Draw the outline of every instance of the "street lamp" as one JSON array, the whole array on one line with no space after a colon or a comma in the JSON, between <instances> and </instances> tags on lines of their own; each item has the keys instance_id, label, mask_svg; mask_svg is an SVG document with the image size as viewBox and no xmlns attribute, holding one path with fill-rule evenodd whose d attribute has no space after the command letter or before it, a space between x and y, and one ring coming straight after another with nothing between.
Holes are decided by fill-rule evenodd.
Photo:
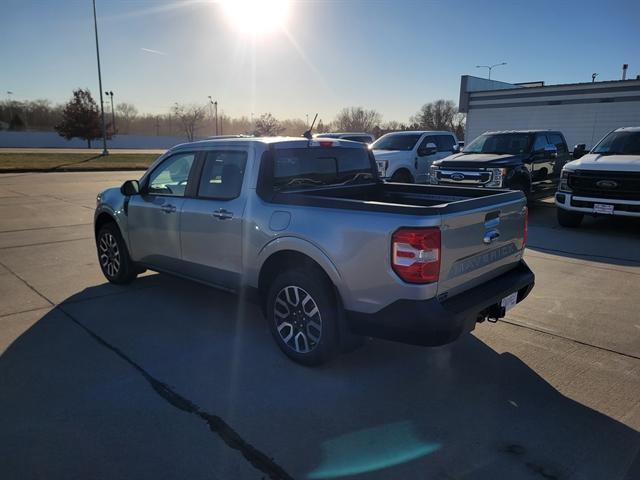
<instances>
[{"instance_id":1,"label":"street lamp","mask_svg":"<svg viewBox=\"0 0 640 480\"><path fill-rule=\"evenodd\" d=\"M113 91L107 91L103 92L109 97L110 97L111 105L112 125L112 130L114 135L116 134L115 113L114 108L114 104L113 95L114 97Z\"/></svg>"},{"instance_id":2,"label":"street lamp","mask_svg":"<svg viewBox=\"0 0 640 480\"><path fill-rule=\"evenodd\" d=\"M6 91L9 101L8 99L9 117L9 124L11 124L12 119L13 115L13 111L12 106L13 108L13 102L12 97L14 93L13 91Z\"/></svg>"},{"instance_id":3,"label":"street lamp","mask_svg":"<svg viewBox=\"0 0 640 480\"><path fill-rule=\"evenodd\" d=\"M103 99L102 81L101 76L100 57L99 52L98 31L97 27L96 4L95 0L93 0L93 7L94 27L96 46L96 51L99 83L100 99L101 116L102 126L103 148L102 155L108 155L109 153L107 149L106 130Z\"/></svg>"},{"instance_id":4,"label":"street lamp","mask_svg":"<svg viewBox=\"0 0 640 480\"><path fill-rule=\"evenodd\" d=\"M507 65L507 62L502 62L500 63L499 63L491 65L476 65L476 68L487 68L488 70L488 78L490 81L491 77L491 72L494 67L500 66Z\"/></svg>"},{"instance_id":5,"label":"street lamp","mask_svg":"<svg viewBox=\"0 0 640 480\"><path fill-rule=\"evenodd\" d=\"M210 115L213 120L214 118L215 124L215 135L218 136L218 102L213 100L212 96L208 96L209 101ZM215 113L212 112L212 108L214 109Z\"/></svg>"}]
</instances>

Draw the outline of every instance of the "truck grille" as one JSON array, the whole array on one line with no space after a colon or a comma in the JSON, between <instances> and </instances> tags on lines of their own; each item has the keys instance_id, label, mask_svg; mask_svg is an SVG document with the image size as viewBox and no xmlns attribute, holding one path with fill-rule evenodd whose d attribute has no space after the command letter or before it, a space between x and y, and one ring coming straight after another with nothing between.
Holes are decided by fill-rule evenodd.
<instances>
[{"instance_id":1,"label":"truck grille","mask_svg":"<svg viewBox=\"0 0 640 480\"><path fill-rule=\"evenodd\" d=\"M441 169L435 170L435 175L438 183L464 184L483 185L490 182L492 178L492 174L491 171L472 169Z\"/></svg>"},{"instance_id":2,"label":"truck grille","mask_svg":"<svg viewBox=\"0 0 640 480\"><path fill-rule=\"evenodd\" d=\"M615 172L599 171L581 171L579 170L569 175L568 184L574 195L603 198L634 200L640 200L640 173Z\"/></svg>"}]
</instances>

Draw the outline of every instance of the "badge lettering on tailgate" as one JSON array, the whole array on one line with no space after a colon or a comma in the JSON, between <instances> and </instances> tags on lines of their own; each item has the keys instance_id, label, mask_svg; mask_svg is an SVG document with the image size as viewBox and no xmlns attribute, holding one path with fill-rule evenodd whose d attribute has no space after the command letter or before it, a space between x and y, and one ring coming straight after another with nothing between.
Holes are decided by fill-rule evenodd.
<instances>
[{"instance_id":1,"label":"badge lettering on tailgate","mask_svg":"<svg viewBox=\"0 0 640 480\"><path fill-rule=\"evenodd\" d=\"M450 274L450 278L464 274L476 270L514 254L519 250L513 242L508 244L486 252L481 253L459 261L453 265Z\"/></svg>"}]
</instances>

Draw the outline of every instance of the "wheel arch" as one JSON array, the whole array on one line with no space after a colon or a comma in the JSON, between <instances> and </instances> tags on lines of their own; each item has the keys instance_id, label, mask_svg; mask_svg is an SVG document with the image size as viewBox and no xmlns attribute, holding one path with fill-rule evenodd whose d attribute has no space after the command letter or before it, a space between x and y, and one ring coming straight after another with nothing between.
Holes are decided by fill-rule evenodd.
<instances>
[{"instance_id":1,"label":"wheel arch","mask_svg":"<svg viewBox=\"0 0 640 480\"><path fill-rule=\"evenodd\" d=\"M103 226L108 223L114 223L120 230L122 234L122 231L118 223L114 216L107 212L103 211L96 216L94 223L94 234L97 238L98 233Z\"/></svg>"},{"instance_id":2,"label":"wheel arch","mask_svg":"<svg viewBox=\"0 0 640 480\"><path fill-rule=\"evenodd\" d=\"M257 282L258 290L262 298L265 298L267 292L270 284L279 273L292 268L300 267L315 270L323 275L324 277L334 288L338 297L340 296L338 285L340 283L338 271L333 268L327 268L326 263L321 260L320 262L311 256L296 249L285 248L273 252L265 259L260 268Z\"/></svg>"},{"instance_id":3,"label":"wheel arch","mask_svg":"<svg viewBox=\"0 0 640 480\"><path fill-rule=\"evenodd\" d=\"M397 168L391 175L388 175L388 179L395 175L400 173L408 175L415 184L416 179L415 176L407 166L403 165Z\"/></svg>"}]
</instances>

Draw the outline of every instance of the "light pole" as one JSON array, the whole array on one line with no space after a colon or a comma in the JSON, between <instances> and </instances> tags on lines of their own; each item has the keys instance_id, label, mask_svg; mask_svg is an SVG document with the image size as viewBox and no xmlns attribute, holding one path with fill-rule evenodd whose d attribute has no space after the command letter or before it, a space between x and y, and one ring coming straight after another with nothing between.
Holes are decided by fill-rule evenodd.
<instances>
[{"instance_id":1,"label":"light pole","mask_svg":"<svg viewBox=\"0 0 640 480\"><path fill-rule=\"evenodd\" d=\"M215 121L215 133L217 137L218 135L218 102L216 101L214 101L214 105Z\"/></svg>"},{"instance_id":2,"label":"light pole","mask_svg":"<svg viewBox=\"0 0 640 480\"><path fill-rule=\"evenodd\" d=\"M112 126L113 135L117 134L116 133L115 113L114 108L114 104L113 95L114 97L113 91L107 91L103 92L109 97L110 97L111 106Z\"/></svg>"},{"instance_id":3,"label":"light pole","mask_svg":"<svg viewBox=\"0 0 640 480\"><path fill-rule=\"evenodd\" d=\"M213 100L212 96L208 96L209 102L210 116L213 121L214 119L215 125L215 135L218 136L218 112L217 105L218 107L218 102Z\"/></svg>"},{"instance_id":4,"label":"light pole","mask_svg":"<svg viewBox=\"0 0 640 480\"><path fill-rule=\"evenodd\" d=\"M11 123L13 115L13 111L12 106L13 108L13 102L12 97L14 93L12 92L14 91L6 91L9 101L8 99L9 115L9 126Z\"/></svg>"},{"instance_id":5,"label":"light pole","mask_svg":"<svg viewBox=\"0 0 640 480\"><path fill-rule=\"evenodd\" d=\"M499 63L491 65L476 65L476 68L487 68L488 70L488 78L490 81L491 77L491 72L494 67L500 66L507 65L507 62L502 62L500 63Z\"/></svg>"},{"instance_id":6,"label":"light pole","mask_svg":"<svg viewBox=\"0 0 640 480\"><path fill-rule=\"evenodd\" d=\"M213 100L211 96L208 96L209 102L210 120L213 120L213 109L212 111L213 105ZM215 132L215 129L214 130Z\"/></svg>"},{"instance_id":7,"label":"light pole","mask_svg":"<svg viewBox=\"0 0 640 480\"><path fill-rule=\"evenodd\" d=\"M99 85L102 128L103 146L103 150L102 155L108 155L109 153L107 149L106 130L103 99L103 95L101 75L100 59L99 50L98 31L97 27L96 4L95 0L93 0L93 6L94 26L96 46L96 50L98 73Z\"/></svg>"}]
</instances>

